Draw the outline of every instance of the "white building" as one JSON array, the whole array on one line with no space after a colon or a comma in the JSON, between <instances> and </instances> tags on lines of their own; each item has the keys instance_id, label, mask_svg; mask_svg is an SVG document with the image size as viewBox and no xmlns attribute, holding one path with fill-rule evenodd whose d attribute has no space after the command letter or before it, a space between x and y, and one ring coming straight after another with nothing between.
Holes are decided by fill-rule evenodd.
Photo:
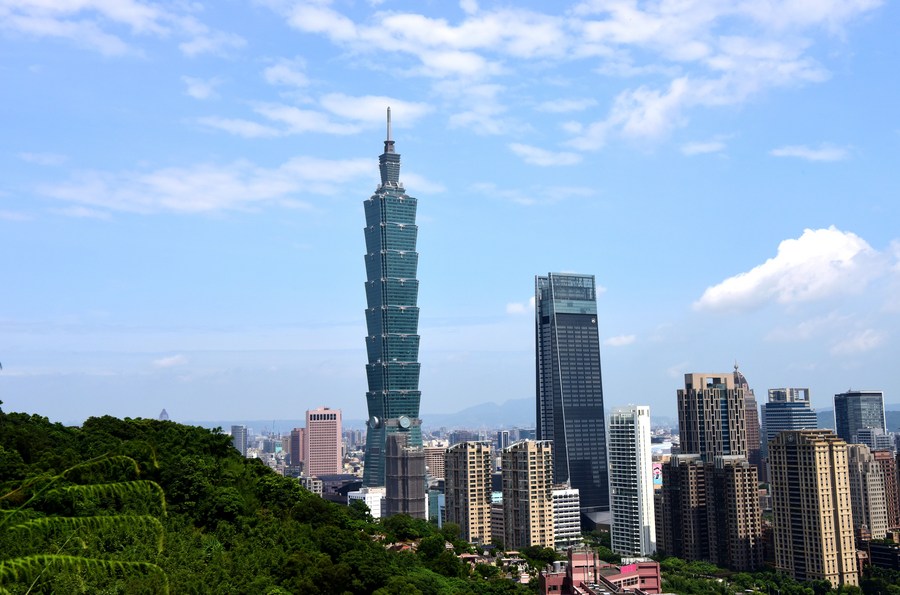
<instances>
[{"instance_id":1,"label":"white building","mask_svg":"<svg viewBox=\"0 0 900 595\"><path fill-rule=\"evenodd\" d=\"M563 550L571 546L577 546L582 544L582 539L580 517L580 498L578 489L564 486L554 486L552 491L554 524L554 541L556 549Z\"/></svg>"},{"instance_id":2,"label":"white building","mask_svg":"<svg viewBox=\"0 0 900 595\"><path fill-rule=\"evenodd\" d=\"M385 487L363 487L358 491L348 492L348 504L353 500L363 500L370 510L371 517L376 518L382 518L382 505L385 494Z\"/></svg>"},{"instance_id":3,"label":"white building","mask_svg":"<svg viewBox=\"0 0 900 595\"><path fill-rule=\"evenodd\" d=\"M656 549L656 537L652 477L652 463L649 406L628 406L614 409L610 418L608 438L611 526L611 543L613 551L626 556L645 556L653 554Z\"/></svg>"}]
</instances>

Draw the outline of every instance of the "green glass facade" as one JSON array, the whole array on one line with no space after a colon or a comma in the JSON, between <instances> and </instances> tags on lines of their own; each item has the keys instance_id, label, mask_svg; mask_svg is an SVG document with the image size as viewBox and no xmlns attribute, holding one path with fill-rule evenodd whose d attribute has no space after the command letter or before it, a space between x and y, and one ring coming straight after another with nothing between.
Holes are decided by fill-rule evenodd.
<instances>
[{"instance_id":1,"label":"green glass facade","mask_svg":"<svg viewBox=\"0 0 900 595\"><path fill-rule=\"evenodd\" d=\"M394 152L394 143L390 136L390 111L388 111L388 135L384 152L379 158L381 183L372 196L364 202L366 221L366 320L368 333L366 339L368 362L366 369L368 385L367 400L368 414L365 464L363 482L365 486L385 486L385 447L388 434L407 433L409 446L422 446L419 412L420 399L419 382L418 287L417 272L418 254L416 250L417 228L415 221L417 200L407 195L399 179L400 155Z\"/></svg>"}]
</instances>

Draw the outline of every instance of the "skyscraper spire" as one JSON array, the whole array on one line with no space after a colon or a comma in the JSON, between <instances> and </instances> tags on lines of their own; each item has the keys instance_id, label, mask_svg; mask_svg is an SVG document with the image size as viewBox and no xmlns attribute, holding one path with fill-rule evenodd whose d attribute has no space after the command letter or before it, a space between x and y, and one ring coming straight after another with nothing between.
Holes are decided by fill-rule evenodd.
<instances>
[{"instance_id":1,"label":"skyscraper spire","mask_svg":"<svg viewBox=\"0 0 900 595\"><path fill-rule=\"evenodd\" d=\"M387 109L387 137L384 143L384 152L379 158L379 165L381 176L381 183L384 188L401 187L399 179L400 163L400 155L394 151L394 141L392 140L391 121L391 111L389 106Z\"/></svg>"},{"instance_id":2,"label":"skyscraper spire","mask_svg":"<svg viewBox=\"0 0 900 595\"><path fill-rule=\"evenodd\" d=\"M385 153L394 153L394 141L392 140L391 119L391 108L387 106L387 133L385 143Z\"/></svg>"}]
</instances>

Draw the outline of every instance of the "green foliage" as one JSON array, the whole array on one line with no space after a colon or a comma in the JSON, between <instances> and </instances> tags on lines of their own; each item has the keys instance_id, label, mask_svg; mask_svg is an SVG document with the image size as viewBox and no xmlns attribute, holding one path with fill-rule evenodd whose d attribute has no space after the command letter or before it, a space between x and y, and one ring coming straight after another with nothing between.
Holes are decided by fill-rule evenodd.
<instances>
[{"instance_id":1,"label":"green foliage","mask_svg":"<svg viewBox=\"0 0 900 595\"><path fill-rule=\"evenodd\" d=\"M15 508L5 510L0 520L0 552L0 588L15 583L31 583L30 589L36 586L50 589L57 575L74 574L81 576L127 577L134 574L150 574L158 577L154 590L168 592L168 579L160 567L146 560L163 550L164 529L157 517L130 511L165 513L165 501L160 485L148 480L126 479L117 482L58 485L73 481L91 481L113 472L139 473L134 459L119 455L98 457L70 467L55 475L40 474L0 498L0 504L19 503ZM108 554L129 549L129 556L146 559L122 560Z\"/></svg>"},{"instance_id":2,"label":"green foliage","mask_svg":"<svg viewBox=\"0 0 900 595\"><path fill-rule=\"evenodd\" d=\"M145 419L90 418L81 428L67 428L41 417L0 411L0 495L0 573L0 585L14 592L158 593L167 589L176 593L379 593L507 595L533 592L504 578L488 564L471 573L444 541L468 550L468 544L459 540L459 526L447 525L442 531L427 522L400 516L375 522L362 501L348 506L335 505L303 489L296 480L277 475L258 461L243 459L222 432ZM419 542L415 552L391 552L384 545L397 541Z\"/></svg>"}]
</instances>

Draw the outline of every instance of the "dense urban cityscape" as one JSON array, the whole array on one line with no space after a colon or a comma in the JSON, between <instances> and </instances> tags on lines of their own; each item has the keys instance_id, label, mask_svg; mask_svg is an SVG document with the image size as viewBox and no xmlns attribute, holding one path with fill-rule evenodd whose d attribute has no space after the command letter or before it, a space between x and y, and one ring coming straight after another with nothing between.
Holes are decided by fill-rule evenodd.
<instances>
[{"instance_id":1,"label":"dense urban cityscape","mask_svg":"<svg viewBox=\"0 0 900 595\"><path fill-rule=\"evenodd\" d=\"M0 593L462 595L900 595L900 228L899 111L900 4L876 0L626 0L417 2L410 0L191 0L0 0L0 127L0 487Z\"/></svg>"},{"instance_id":2,"label":"dense urban cityscape","mask_svg":"<svg viewBox=\"0 0 900 595\"><path fill-rule=\"evenodd\" d=\"M365 431L342 429L342 411L324 407L306 411L306 424L283 434L249 436L246 426L231 426L233 445L246 457L259 458L278 473L295 478L308 490L339 504L363 501L375 519L400 515L459 526L461 538L477 547L517 549L541 547L569 553L565 562L539 572L541 593L663 593L658 555L707 562L736 572L754 572L767 565L799 581L826 581L834 587L858 586L864 565L900 570L900 434L888 431L882 391L852 390L834 395L834 429L821 428L807 388L771 388L762 404L736 362L728 373L684 373L684 387L677 389L678 428L653 427L650 407L636 404L604 413L595 282L593 275L554 273L535 277L536 427L495 430L438 429L427 433L420 418L418 308L416 199L406 195L387 108L387 138L380 160L381 184L366 204L366 254L368 418ZM611 551L626 560L620 567L604 562L584 546L583 531L608 532Z\"/></svg>"}]
</instances>

